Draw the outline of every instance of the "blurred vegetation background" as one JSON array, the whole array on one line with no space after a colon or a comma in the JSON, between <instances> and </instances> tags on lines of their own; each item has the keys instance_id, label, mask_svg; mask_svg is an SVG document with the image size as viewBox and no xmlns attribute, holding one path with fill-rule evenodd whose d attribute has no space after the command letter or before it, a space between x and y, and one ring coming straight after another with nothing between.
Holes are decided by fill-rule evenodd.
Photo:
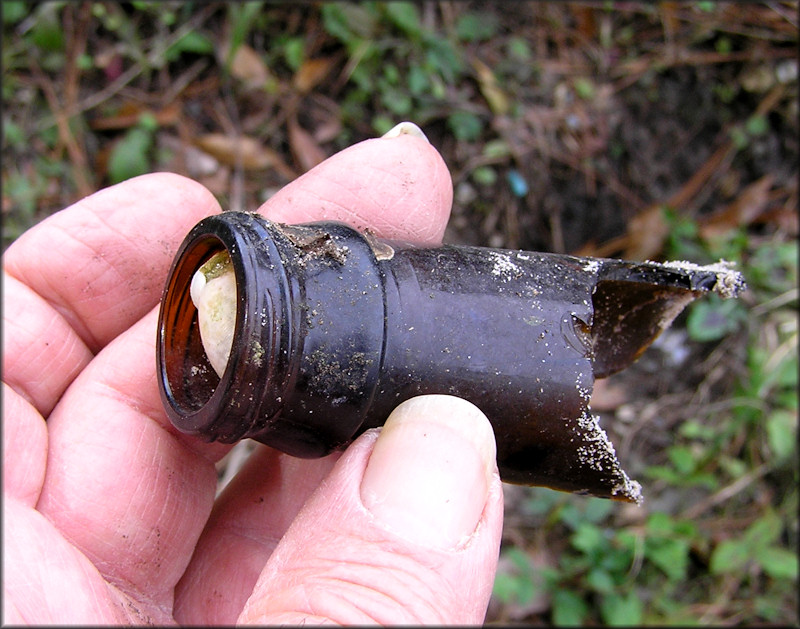
<instances>
[{"instance_id":1,"label":"blurred vegetation background","mask_svg":"<svg viewBox=\"0 0 800 629\"><path fill-rule=\"evenodd\" d=\"M748 279L749 291L738 301L700 300L632 368L597 384L592 403L629 473L644 485L645 505L634 507L535 488L507 486L504 543L487 622L569 625L622 624L797 624L798 474L797 444L798 2L697 2L394 2L279 4L264 2L2 2L2 215L4 248L34 223L100 188L156 169L183 173L205 184L227 209L254 209L284 184L353 142L384 133L402 119L416 121L443 155L452 172L456 196L447 242L640 259L732 260ZM228 477L236 465L229 458L219 471Z\"/></svg>"}]
</instances>

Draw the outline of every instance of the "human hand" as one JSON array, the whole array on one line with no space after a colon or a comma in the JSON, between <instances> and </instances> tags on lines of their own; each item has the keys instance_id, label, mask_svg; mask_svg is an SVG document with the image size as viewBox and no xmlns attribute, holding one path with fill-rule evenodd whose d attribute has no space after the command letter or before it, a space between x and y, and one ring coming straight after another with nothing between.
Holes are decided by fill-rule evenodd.
<instances>
[{"instance_id":1,"label":"human hand","mask_svg":"<svg viewBox=\"0 0 800 629\"><path fill-rule=\"evenodd\" d=\"M261 446L215 502L216 463L230 447L180 434L168 423L157 391L155 357L157 306L171 260L181 239L198 220L221 210L211 194L198 184L174 175L155 173L108 188L51 217L19 238L4 255L3 456L4 623L108 624L137 622L211 624L320 622L361 623L481 623L490 597L502 524L502 491L494 460L494 439L486 418L468 402L443 396L419 397L400 406L382 430L365 433L342 454L311 461L295 459ZM259 211L277 221L342 220L383 237L439 244L450 210L452 183L438 152L418 137L403 136L366 141L336 155L274 195Z\"/></svg>"}]
</instances>

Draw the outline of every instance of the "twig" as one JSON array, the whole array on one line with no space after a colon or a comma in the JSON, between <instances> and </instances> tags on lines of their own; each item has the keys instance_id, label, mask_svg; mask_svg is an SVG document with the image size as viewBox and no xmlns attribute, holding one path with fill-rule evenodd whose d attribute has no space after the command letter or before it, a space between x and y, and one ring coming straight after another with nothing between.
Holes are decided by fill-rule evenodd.
<instances>
[{"instance_id":1,"label":"twig","mask_svg":"<svg viewBox=\"0 0 800 629\"><path fill-rule=\"evenodd\" d=\"M172 86L164 94L162 101L164 103L169 103L176 99L178 95L208 67L210 62L205 58L201 58L191 65L183 74L173 81Z\"/></svg>"},{"instance_id":2,"label":"twig","mask_svg":"<svg viewBox=\"0 0 800 629\"><path fill-rule=\"evenodd\" d=\"M145 64L137 62L125 71L104 89L89 96L73 108L63 111L62 115L68 119L87 111L101 104L115 95L145 70ZM147 66L153 66L162 58L168 48L201 24L219 7L212 3L206 7L182 26L176 29L170 38L165 40L160 46L156 46L146 58ZM57 123L56 115L44 117L34 130L34 133L40 133Z\"/></svg>"},{"instance_id":3,"label":"twig","mask_svg":"<svg viewBox=\"0 0 800 629\"><path fill-rule=\"evenodd\" d=\"M31 59L29 63L30 68L51 109L54 113L55 121L58 130L59 140L66 150L72 163L73 178L80 197L87 196L95 191L95 187L87 180L87 160L85 152L79 146L68 124L68 118L58 99L54 86L50 80L41 69L35 60Z\"/></svg>"},{"instance_id":4,"label":"twig","mask_svg":"<svg viewBox=\"0 0 800 629\"><path fill-rule=\"evenodd\" d=\"M763 463L757 467L730 484L710 496L702 502L696 503L681 514L680 519L693 520L709 509L728 500L745 489L754 482L770 471L770 465Z\"/></svg>"}]
</instances>

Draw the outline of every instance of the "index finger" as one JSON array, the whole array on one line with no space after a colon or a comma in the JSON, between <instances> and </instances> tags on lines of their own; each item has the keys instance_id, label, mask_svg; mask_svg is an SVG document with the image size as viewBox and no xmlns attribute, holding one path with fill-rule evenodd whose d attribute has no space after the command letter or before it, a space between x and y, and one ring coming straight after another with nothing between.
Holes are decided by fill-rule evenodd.
<instances>
[{"instance_id":1,"label":"index finger","mask_svg":"<svg viewBox=\"0 0 800 629\"><path fill-rule=\"evenodd\" d=\"M201 218L220 211L219 205L211 193L198 183L177 175L160 173L139 177L100 191L53 215L21 236L4 254L3 267L10 292L4 295L4 333L3 380L46 416L69 384L98 350L131 326L158 303L174 253L185 234Z\"/></svg>"},{"instance_id":2,"label":"index finger","mask_svg":"<svg viewBox=\"0 0 800 629\"><path fill-rule=\"evenodd\" d=\"M120 333L135 323L159 301L165 276L177 246L190 228L203 217L220 211L219 205L211 193L198 183L178 175L159 173L139 177L102 190L53 215L21 236L7 251L4 257L5 271L26 285L56 309L95 353Z\"/></svg>"},{"instance_id":3,"label":"index finger","mask_svg":"<svg viewBox=\"0 0 800 629\"><path fill-rule=\"evenodd\" d=\"M292 223L323 220L343 221L361 230L369 229L381 237L433 245L441 243L451 208L453 190L449 171L440 154L426 140L413 135L403 135L366 140L339 153L336 158L325 161L277 193L258 210L274 221Z\"/></svg>"}]
</instances>

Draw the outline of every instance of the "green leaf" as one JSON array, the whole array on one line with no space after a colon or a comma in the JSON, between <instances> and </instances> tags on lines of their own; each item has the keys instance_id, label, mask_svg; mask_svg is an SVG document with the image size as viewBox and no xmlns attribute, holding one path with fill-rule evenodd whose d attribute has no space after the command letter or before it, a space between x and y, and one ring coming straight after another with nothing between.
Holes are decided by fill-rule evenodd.
<instances>
[{"instance_id":1,"label":"green leaf","mask_svg":"<svg viewBox=\"0 0 800 629\"><path fill-rule=\"evenodd\" d=\"M518 577L506 573L498 572L495 577L492 593L492 596L505 604L516 602L518 595Z\"/></svg>"},{"instance_id":2,"label":"green leaf","mask_svg":"<svg viewBox=\"0 0 800 629\"><path fill-rule=\"evenodd\" d=\"M745 149L749 143L749 139L747 134L740 126L736 126L731 128L730 135L732 141L736 149L741 150Z\"/></svg>"},{"instance_id":3,"label":"green leaf","mask_svg":"<svg viewBox=\"0 0 800 629\"><path fill-rule=\"evenodd\" d=\"M444 81L451 84L455 82L460 76L464 69L464 65L462 57L448 40L440 37L426 38L425 45L426 43L425 65L433 71L438 73Z\"/></svg>"},{"instance_id":4,"label":"green leaf","mask_svg":"<svg viewBox=\"0 0 800 629\"><path fill-rule=\"evenodd\" d=\"M690 311L687 318L687 330L691 339L700 342L706 342L718 340L737 330L745 315L742 305L732 300L722 300L714 295L709 295L707 299L696 302Z\"/></svg>"},{"instance_id":5,"label":"green leaf","mask_svg":"<svg viewBox=\"0 0 800 629\"><path fill-rule=\"evenodd\" d=\"M413 102L411 96L403 89L384 89L381 95L381 99L384 107L401 118L406 117L411 113L413 106Z\"/></svg>"},{"instance_id":6,"label":"green leaf","mask_svg":"<svg viewBox=\"0 0 800 629\"><path fill-rule=\"evenodd\" d=\"M674 485L679 484L682 478L672 467L663 465L651 465L645 469L644 474L651 479L662 480Z\"/></svg>"},{"instance_id":7,"label":"green leaf","mask_svg":"<svg viewBox=\"0 0 800 629\"><path fill-rule=\"evenodd\" d=\"M548 581L552 576L552 572L546 568L533 568L530 557L518 547L512 547L503 552L503 559L510 560L511 565L497 573L493 588L493 594L505 602L520 605L525 605L529 603L538 595L547 589Z\"/></svg>"},{"instance_id":8,"label":"green leaf","mask_svg":"<svg viewBox=\"0 0 800 629\"><path fill-rule=\"evenodd\" d=\"M766 117L762 116L752 116L745 122L745 128L748 134L752 136L761 136L765 134L769 131L769 123Z\"/></svg>"},{"instance_id":9,"label":"green leaf","mask_svg":"<svg viewBox=\"0 0 800 629\"><path fill-rule=\"evenodd\" d=\"M666 574L669 579L674 582L685 580L689 563L689 544L683 540L663 538L651 539L647 538L645 554L648 559Z\"/></svg>"},{"instance_id":10,"label":"green leaf","mask_svg":"<svg viewBox=\"0 0 800 629\"><path fill-rule=\"evenodd\" d=\"M197 31L190 31L170 46L167 50L165 54L168 61L175 61L184 53L191 53L204 55L207 54L213 54L214 50L214 44L208 37Z\"/></svg>"},{"instance_id":11,"label":"green leaf","mask_svg":"<svg viewBox=\"0 0 800 629\"><path fill-rule=\"evenodd\" d=\"M508 51L510 56L521 61L529 61L533 55L527 40L521 37L511 37L508 41Z\"/></svg>"},{"instance_id":12,"label":"green leaf","mask_svg":"<svg viewBox=\"0 0 800 629\"><path fill-rule=\"evenodd\" d=\"M322 3L321 8L324 29L331 35L339 39L344 43L350 45L361 39L369 39L373 36L376 24L375 16L368 6L354 3Z\"/></svg>"},{"instance_id":13,"label":"green leaf","mask_svg":"<svg viewBox=\"0 0 800 629\"><path fill-rule=\"evenodd\" d=\"M153 113L149 112L143 112L139 117L138 122L138 126L143 129L150 132L154 132L158 128L159 124L157 119Z\"/></svg>"},{"instance_id":14,"label":"green leaf","mask_svg":"<svg viewBox=\"0 0 800 629\"><path fill-rule=\"evenodd\" d=\"M292 37L285 42L283 47L284 57L290 68L295 71L302 65L305 57L305 40L301 37Z\"/></svg>"},{"instance_id":15,"label":"green leaf","mask_svg":"<svg viewBox=\"0 0 800 629\"><path fill-rule=\"evenodd\" d=\"M552 621L555 626L577 626L582 625L588 613L588 606L582 597L571 591L562 589L554 592L552 604Z\"/></svg>"},{"instance_id":16,"label":"green leaf","mask_svg":"<svg viewBox=\"0 0 800 629\"><path fill-rule=\"evenodd\" d=\"M578 97L587 101L593 99L596 93L595 87L592 81L585 77L578 77L573 81L573 86Z\"/></svg>"},{"instance_id":17,"label":"green leaf","mask_svg":"<svg viewBox=\"0 0 800 629\"><path fill-rule=\"evenodd\" d=\"M7 117L3 117L3 124L2 133L3 141L3 145L9 145L18 149L22 148L27 143L27 138L21 127Z\"/></svg>"},{"instance_id":18,"label":"green leaf","mask_svg":"<svg viewBox=\"0 0 800 629\"><path fill-rule=\"evenodd\" d=\"M746 565L750 558L750 545L748 541L739 539L726 540L717 545L712 554L710 560L710 567L711 573L716 575L739 571Z\"/></svg>"},{"instance_id":19,"label":"green leaf","mask_svg":"<svg viewBox=\"0 0 800 629\"><path fill-rule=\"evenodd\" d=\"M0 7L0 12L2 16L3 25L7 24L14 25L25 17L29 12L29 6L28 2L18 1L3 1Z\"/></svg>"},{"instance_id":20,"label":"green leaf","mask_svg":"<svg viewBox=\"0 0 800 629\"><path fill-rule=\"evenodd\" d=\"M601 498L587 497L582 500L581 505L584 510L584 519L589 522L598 523L605 519L615 508L613 501Z\"/></svg>"},{"instance_id":21,"label":"green leaf","mask_svg":"<svg viewBox=\"0 0 800 629\"><path fill-rule=\"evenodd\" d=\"M410 92L416 96L422 95L430 89L430 82L426 73L418 64L412 64L409 69L407 79L408 88Z\"/></svg>"},{"instance_id":22,"label":"green leaf","mask_svg":"<svg viewBox=\"0 0 800 629\"><path fill-rule=\"evenodd\" d=\"M478 185L491 185L495 183L497 179L497 174L495 170L488 166L482 166L473 170L470 176Z\"/></svg>"},{"instance_id":23,"label":"green leaf","mask_svg":"<svg viewBox=\"0 0 800 629\"><path fill-rule=\"evenodd\" d=\"M507 142L501 139L496 139L486 142L483 147L482 154L489 159L498 159L510 156L511 150Z\"/></svg>"},{"instance_id":24,"label":"green leaf","mask_svg":"<svg viewBox=\"0 0 800 629\"><path fill-rule=\"evenodd\" d=\"M497 20L494 14L486 13L465 13L458 17L456 24L456 35L460 41L471 42L483 41L491 38L496 33L498 25Z\"/></svg>"},{"instance_id":25,"label":"green leaf","mask_svg":"<svg viewBox=\"0 0 800 629\"><path fill-rule=\"evenodd\" d=\"M615 581L607 571L599 568L591 569L586 576L586 583L594 591L602 593L608 593L613 591L616 587Z\"/></svg>"},{"instance_id":26,"label":"green leaf","mask_svg":"<svg viewBox=\"0 0 800 629\"><path fill-rule=\"evenodd\" d=\"M657 511L650 514L647 519L647 531L649 535L655 535L662 536L672 534L674 527L672 518L666 513Z\"/></svg>"},{"instance_id":27,"label":"green leaf","mask_svg":"<svg viewBox=\"0 0 800 629\"><path fill-rule=\"evenodd\" d=\"M132 127L115 146L109 158L108 167L109 177L112 183L117 183L148 172L149 168L149 159L148 154L152 144L153 137L151 132L141 127Z\"/></svg>"},{"instance_id":28,"label":"green leaf","mask_svg":"<svg viewBox=\"0 0 800 629\"><path fill-rule=\"evenodd\" d=\"M777 461L782 461L797 451L797 413L782 409L773 412L767 419L765 425L769 447Z\"/></svg>"},{"instance_id":29,"label":"green leaf","mask_svg":"<svg viewBox=\"0 0 800 629\"><path fill-rule=\"evenodd\" d=\"M601 616L606 624L614 626L641 626L642 620L643 605L641 600L634 591L625 595L615 594L604 595L601 600L600 605Z\"/></svg>"},{"instance_id":30,"label":"green leaf","mask_svg":"<svg viewBox=\"0 0 800 629\"><path fill-rule=\"evenodd\" d=\"M228 21L230 24L230 41L229 48L227 53L226 66L229 66L236 52L245 41L248 34L255 24L256 18L260 12L263 3L258 1L251 1L247 2L236 2L228 4Z\"/></svg>"},{"instance_id":31,"label":"green leaf","mask_svg":"<svg viewBox=\"0 0 800 629\"><path fill-rule=\"evenodd\" d=\"M780 536L783 530L783 522L779 515L769 508L749 527L745 533L744 539L752 549L754 556L762 549L776 541Z\"/></svg>"},{"instance_id":32,"label":"green leaf","mask_svg":"<svg viewBox=\"0 0 800 629\"><path fill-rule=\"evenodd\" d=\"M62 6L61 3L50 2L41 4L36 11L36 18L30 33L31 40L36 46L44 51L53 52L59 52L64 49L65 41L64 30L60 22L59 12Z\"/></svg>"},{"instance_id":33,"label":"green leaf","mask_svg":"<svg viewBox=\"0 0 800 629\"><path fill-rule=\"evenodd\" d=\"M712 427L698 421L690 419L684 422L679 426L678 431L680 435L693 440L709 441L715 436L717 431Z\"/></svg>"},{"instance_id":34,"label":"green leaf","mask_svg":"<svg viewBox=\"0 0 800 629\"><path fill-rule=\"evenodd\" d=\"M678 473L684 475L689 475L696 469L695 456L691 449L685 446L676 446L669 447L668 456L673 465Z\"/></svg>"},{"instance_id":35,"label":"green leaf","mask_svg":"<svg viewBox=\"0 0 800 629\"><path fill-rule=\"evenodd\" d=\"M396 122L393 118L383 115L377 115L372 120L372 125L375 130L379 136L382 136L395 126Z\"/></svg>"},{"instance_id":36,"label":"green leaf","mask_svg":"<svg viewBox=\"0 0 800 629\"><path fill-rule=\"evenodd\" d=\"M470 112L462 111L455 111L448 117L447 122L448 127L456 138L456 139L468 142L472 142L477 141L480 136L483 129L483 122L480 117Z\"/></svg>"},{"instance_id":37,"label":"green leaf","mask_svg":"<svg viewBox=\"0 0 800 629\"><path fill-rule=\"evenodd\" d=\"M581 523L578 527L572 537L571 543L577 549L587 554L589 554L596 549L605 545L606 540L602 530L596 526L590 523Z\"/></svg>"},{"instance_id":38,"label":"green leaf","mask_svg":"<svg viewBox=\"0 0 800 629\"><path fill-rule=\"evenodd\" d=\"M772 546L761 551L757 558L758 562L766 574L775 579L788 579L796 581L798 578L798 557L796 553L780 547Z\"/></svg>"},{"instance_id":39,"label":"green leaf","mask_svg":"<svg viewBox=\"0 0 800 629\"><path fill-rule=\"evenodd\" d=\"M408 35L412 37L418 37L421 33L422 29L420 19L418 6L414 3L410 2L396 2L386 2L385 7L387 15L394 24Z\"/></svg>"}]
</instances>

